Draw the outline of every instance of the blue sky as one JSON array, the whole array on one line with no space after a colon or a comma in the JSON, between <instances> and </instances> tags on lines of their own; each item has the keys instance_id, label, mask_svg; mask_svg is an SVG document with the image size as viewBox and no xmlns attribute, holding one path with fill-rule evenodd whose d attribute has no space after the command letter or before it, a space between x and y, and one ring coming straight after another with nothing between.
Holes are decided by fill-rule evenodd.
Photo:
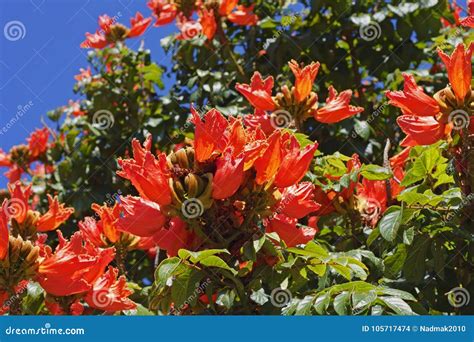
<instances>
[{"instance_id":1,"label":"blue sky","mask_svg":"<svg viewBox=\"0 0 474 342\"><path fill-rule=\"evenodd\" d=\"M145 16L151 16L151 11L147 8L145 0L0 0L0 148L7 150L14 145L24 142L26 137L36 128L42 126L41 118L47 121L46 112L67 103L69 99L75 99L79 97L73 93L74 76L79 72L79 68L87 66L87 50L78 47L84 39L84 32L96 32L98 15L108 14L112 17L117 16L119 21L129 26L129 19L139 10ZM169 65L170 57L165 54L159 43L161 38L178 31L176 27L172 24L167 26L158 28L151 26L142 37L126 41L129 46L137 48L141 38L145 39L145 46L151 49L153 59L160 65ZM6 124L20 112L20 119L5 131ZM16 22L17 31L5 31L7 23ZM6 180L2 174L7 169L0 168L0 187L4 187ZM170 80L165 80L165 84L169 86Z\"/></svg>"}]
</instances>

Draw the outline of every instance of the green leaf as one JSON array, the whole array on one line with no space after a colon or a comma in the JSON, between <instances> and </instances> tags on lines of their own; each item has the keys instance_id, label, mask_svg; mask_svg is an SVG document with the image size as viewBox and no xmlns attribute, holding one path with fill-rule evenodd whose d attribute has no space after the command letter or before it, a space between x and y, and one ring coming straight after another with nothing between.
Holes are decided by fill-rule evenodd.
<instances>
[{"instance_id":1,"label":"green leaf","mask_svg":"<svg viewBox=\"0 0 474 342\"><path fill-rule=\"evenodd\" d=\"M409 305L402 299L398 297L380 297L381 300L391 309L397 314L400 315L414 315L414 313Z\"/></svg>"},{"instance_id":2,"label":"green leaf","mask_svg":"<svg viewBox=\"0 0 474 342\"><path fill-rule=\"evenodd\" d=\"M180 265L181 264L181 260L176 257L175 257L163 260L157 268L155 272L155 281L158 285L159 286L165 286L165 283L166 285L168 279L173 275Z\"/></svg>"},{"instance_id":3,"label":"green leaf","mask_svg":"<svg viewBox=\"0 0 474 342\"><path fill-rule=\"evenodd\" d=\"M194 264L195 264L201 261L201 260L213 255L223 253L229 254L228 250L222 249L209 249L197 252L193 252L185 249L181 249L178 251L178 255L181 259L185 260L190 259L188 260Z\"/></svg>"},{"instance_id":4,"label":"green leaf","mask_svg":"<svg viewBox=\"0 0 474 342\"><path fill-rule=\"evenodd\" d=\"M350 292L346 291L343 291L334 298L333 306L335 311L338 315L347 315L348 313L349 300L351 296Z\"/></svg>"},{"instance_id":5,"label":"green leaf","mask_svg":"<svg viewBox=\"0 0 474 342\"><path fill-rule=\"evenodd\" d=\"M237 272L237 271L227 265L224 260L217 256L213 255L212 255L200 260L200 264L204 266L211 267L215 267L225 269L229 271L236 276Z\"/></svg>"},{"instance_id":6,"label":"green leaf","mask_svg":"<svg viewBox=\"0 0 474 342\"><path fill-rule=\"evenodd\" d=\"M380 233L385 240L390 241L394 241L397 235L398 230L401 224L403 215L403 211L401 207L397 206L389 207L380 221L378 227Z\"/></svg>"},{"instance_id":7,"label":"green leaf","mask_svg":"<svg viewBox=\"0 0 474 342\"><path fill-rule=\"evenodd\" d=\"M324 276L325 272L326 272L327 266L326 264L321 264L319 265L309 265L307 266L308 268L309 269L315 273L319 276L321 277Z\"/></svg>"},{"instance_id":8,"label":"green leaf","mask_svg":"<svg viewBox=\"0 0 474 342\"><path fill-rule=\"evenodd\" d=\"M384 180L389 179L393 176L392 175L391 171L387 168L381 166L370 164L368 165L363 165L361 168L360 174L365 178L369 180Z\"/></svg>"},{"instance_id":9,"label":"green leaf","mask_svg":"<svg viewBox=\"0 0 474 342\"><path fill-rule=\"evenodd\" d=\"M204 278L205 274L201 271L193 268L188 268L186 272L182 273L173 280L173 285L171 288L171 295L176 309L179 310L184 304L195 305L197 300L200 295L199 289L200 281Z\"/></svg>"},{"instance_id":10,"label":"green leaf","mask_svg":"<svg viewBox=\"0 0 474 342\"><path fill-rule=\"evenodd\" d=\"M250 297L254 302L260 305L264 305L265 303L269 301L268 295L266 294L263 288L262 288L257 291L253 291L253 289Z\"/></svg>"}]
</instances>

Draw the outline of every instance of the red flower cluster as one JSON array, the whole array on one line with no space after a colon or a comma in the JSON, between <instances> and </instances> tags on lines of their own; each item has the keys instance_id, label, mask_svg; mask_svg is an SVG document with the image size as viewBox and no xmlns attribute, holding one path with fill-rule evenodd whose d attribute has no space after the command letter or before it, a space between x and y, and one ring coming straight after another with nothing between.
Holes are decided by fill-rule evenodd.
<instances>
[{"instance_id":1,"label":"red flower cluster","mask_svg":"<svg viewBox=\"0 0 474 342\"><path fill-rule=\"evenodd\" d=\"M242 5L238 5L238 0L223 0L218 4L211 4L201 1L187 3L179 1L169 0L150 0L147 5L153 12L154 17L156 18L155 26L160 26L168 24L176 19L177 25L181 32L177 38L181 40L193 38L201 33L209 40L213 39L222 21L226 19L237 25L246 26L256 25L258 18L253 12L253 6L246 7ZM195 11L199 16L197 21L192 18Z\"/></svg>"},{"instance_id":2,"label":"red flower cluster","mask_svg":"<svg viewBox=\"0 0 474 342\"><path fill-rule=\"evenodd\" d=\"M130 38L141 36L152 22L152 18L144 18L140 12L137 12L135 16L130 19L131 27L129 28L117 23L115 19L105 15L100 16L98 21L99 25L99 29L93 34L87 32L85 41L81 43L81 48L96 48L101 49L120 41Z\"/></svg>"},{"instance_id":3,"label":"red flower cluster","mask_svg":"<svg viewBox=\"0 0 474 342\"><path fill-rule=\"evenodd\" d=\"M469 126L470 119L468 110L463 111L466 102L470 102L471 94L471 82L472 74L471 59L474 46L473 44L466 50L463 44L459 44L450 56L439 50L439 54L447 68L450 85L436 94L434 98L424 93L423 89L417 85L413 75L403 74L405 85L403 91L387 91L386 95L389 99L391 104L400 108L403 114L396 120L400 127L407 136L402 142L401 146L429 145L448 137L453 127L456 123L452 113L460 109L465 115L462 125Z\"/></svg>"},{"instance_id":4,"label":"red flower cluster","mask_svg":"<svg viewBox=\"0 0 474 342\"><path fill-rule=\"evenodd\" d=\"M12 147L8 153L7 153L0 149L0 167L6 167L10 169L5 174L11 183L18 181L24 173L35 174L34 170L31 170L32 164L39 165L35 163L44 160L44 155L48 148L49 147L48 142L50 134L48 128L45 128L34 130L27 139L27 144L23 144ZM44 167L44 171L51 172L52 169L49 165Z\"/></svg>"},{"instance_id":5,"label":"red flower cluster","mask_svg":"<svg viewBox=\"0 0 474 342\"><path fill-rule=\"evenodd\" d=\"M241 84L237 83L236 88L249 102L255 109L254 115L246 115L245 120L246 124L252 127L259 127L267 133L271 132L276 128L291 125L290 119L297 121L304 121L309 117L313 117L318 121L324 123L335 123L353 116L363 111L363 108L349 105L352 95L352 90L346 90L338 94L333 87L329 87L329 95L326 101L326 105L318 109L318 98L316 93L312 92L312 87L320 66L319 62L314 62L301 68L293 59L288 64L295 77L295 83L290 92L287 86L283 86L280 93L273 97L272 92L274 81L272 76L263 79L259 72L255 72L251 79L251 84ZM270 111L274 113L266 114L265 111ZM279 120L284 121L280 124Z\"/></svg>"}]
</instances>

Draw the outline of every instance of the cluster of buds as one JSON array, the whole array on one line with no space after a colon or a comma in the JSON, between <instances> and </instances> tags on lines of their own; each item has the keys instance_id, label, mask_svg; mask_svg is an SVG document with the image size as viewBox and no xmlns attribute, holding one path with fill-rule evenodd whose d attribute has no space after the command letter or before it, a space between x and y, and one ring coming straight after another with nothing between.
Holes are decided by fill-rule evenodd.
<instances>
[{"instance_id":1,"label":"cluster of buds","mask_svg":"<svg viewBox=\"0 0 474 342\"><path fill-rule=\"evenodd\" d=\"M276 96L272 96L274 81L272 75L264 79L259 72L255 72L249 84L237 84L236 88L249 102L255 108L255 114L246 116L245 121L247 125L255 127L259 126L268 133L280 128L295 128L300 129L303 122L311 117L322 123L335 123L356 115L364 110L363 108L350 105L352 90L346 90L338 94L331 85L326 103L322 108L318 108L318 95L311 90L320 66L319 62L313 62L301 68L294 59L288 63L295 77L295 84L290 89L285 85Z\"/></svg>"}]
</instances>

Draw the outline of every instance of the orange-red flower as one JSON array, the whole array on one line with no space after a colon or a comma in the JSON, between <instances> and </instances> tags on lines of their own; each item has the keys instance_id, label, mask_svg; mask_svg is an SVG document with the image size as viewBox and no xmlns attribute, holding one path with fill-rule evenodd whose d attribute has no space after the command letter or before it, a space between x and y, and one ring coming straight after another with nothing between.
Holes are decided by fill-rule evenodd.
<instances>
[{"instance_id":1,"label":"orange-red flower","mask_svg":"<svg viewBox=\"0 0 474 342\"><path fill-rule=\"evenodd\" d=\"M8 171L4 173L5 177L8 179L9 183L14 183L20 180L22 175L24 172L24 170L20 167L18 165L14 164L15 165L12 165Z\"/></svg>"},{"instance_id":2,"label":"orange-red flower","mask_svg":"<svg viewBox=\"0 0 474 342\"><path fill-rule=\"evenodd\" d=\"M229 15L232 11L237 5L238 4L238 0L222 0L220 5L219 8L219 13L221 16L225 16Z\"/></svg>"},{"instance_id":3,"label":"orange-red flower","mask_svg":"<svg viewBox=\"0 0 474 342\"><path fill-rule=\"evenodd\" d=\"M4 203L4 210L8 216L14 218L19 224L23 223L27 216L29 208L28 202L32 192L31 189L31 184L26 187L21 186L23 185L19 181L12 184L8 184L8 188L10 193L10 200Z\"/></svg>"},{"instance_id":4,"label":"orange-red flower","mask_svg":"<svg viewBox=\"0 0 474 342\"><path fill-rule=\"evenodd\" d=\"M312 62L311 64L301 68L295 60L291 60L288 64L293 73L295 77L295 93L294 91L296 101L299 102L303 101L311 92L313 84L318 72L320 66L320 62Z\"/></svg>"},{"instance_id":5,"label":"orange-red flower","mask_svg":"<svg viewBox=\"0 0 474 342\"><path fill-rule=\"evenodd\" d=\"M59 244L54 253L49 246L45 246L45 255L40 261L40 265L38 271L38 280L40 284L47 293L57 296L64 296L82 293L89 291L94 283L104 272L107 265L113 260L115 253L113 248L102 249L95 247L88 241L84 241L80 232L76 232L68 241L63 237L62 233L58 231Z\"/></svg>"},{"instance_id":6,"label":"orange-red flower","mask_svg":"<svg viewBox=\"0 0 474 342\"><path fill-rule=\"evenodd\" d=\"M214 10L210 9L212 10L203 9L200 13L199 23L201 24L202 29L202 33L206 36L208 40L212 40L215 34L217 29L217 25L214 14Z\"/></svg>"},{"instance_id":7,"label":"orange-red flower","mask_svg":"<svg viewBox=\"0 0 474 342\"><path fill-rule=\"evenodd\" d=\"M99 30L92 34L88 32L85 33L86 38L80 45L81 48L92 48L101 49L106 47L109 43L104 34L102 34Z\"/></svg>"},{"instance_id":8,"label":"orange-red flower","mask_svg":"<svg viewBox=\"0 0 474 342\"><path fill-rule=\"evenodd\" d=\"M317 233L316 229L307 226L301 227L297 227L297 219L288 217L283 214L278 214L271 219L266 221L266 233L276 232L282 241L283 240L288 247L294 247L300 244L305 244L313 239L316 233Z\"/></svg>"},{"instance_id":9,"label":"orange-red flower","mask_svg":"<svg viewBox=\"0 0 474 342\"><path fill-rule=\"evenodd\" d=\"M140 237L150 237L160 230L165 223L166 218L161 211L159 205L154 202L143 199L143 198L131 196L124 197L120 197L120 214L115 227L120 231L127 232Z\"/></svg>"},{"instance_id":10,"label":"orange-red flower","mask_svg":"<svg viewBox=\"0 0 474 342\"><path fill-rule=\"evenodd\" d=\"M242 25L251 26L255 25L258 21L258 16L253 13L254 4L248 7L242 6L244 5L239 5L236 10L228 15L227 18L232 22L238 25Z\"/></svg>"},{"instance_id":11,"label":"orange-red flower","mask_svg":"<svg viewBox=\"0 0 474 342\"><path fill-rule=\"evenodd\" d=\"M146 5L152 10L154 15L156 19L154 26L160 26L168 24L172 22L176 18L178 11L175 3L171 2L167 0L150 0Z\"/></svg>"},{"instance_id":12,"label":"orange-red flower","mask_svg":"<svg viewBox=\"0 0 474 342\"><path fill-rule=\"evenodd\" d=\"M93 203L91 207L96 213L100 217L100 221L103 232L105 236L109 241L113 243L117 242L120 236L120 232L118 232L116 226L121 210L120 204L115 203L113 207L110 207L106 205L100 206L99 204Z\"/></svg>"},{"instance_id":13,"label":"orange-red flower","mask_svg":"<svg viewBox=\"0 0 474 342\"><path fill-rule=\"evenodd\" d=\"M284 141L282 143L282 154L283 158L278 171L276 175L274 184L278 187L284 188L295 184L301 180L307 171L318 145L317 143L311 144L307 146L301 151L300 145L294 135L286 134L283 137Z\"/></svg>"},{"instance_id":14,"label":"orange-red flower","mask_svg":"<svg viewBox=\"0 0 474 342\"><path fill-rule=\"evenodd\" d=\"M213 178L213 182L212 197L215 199L224 199L233 195L239 188L242 183L244 174L244 158L242 154L237 157L233 157L231 150L226 150L221 158L218 159L216 163L216 172Z\"/></svg>"},{"instance_id":15,"label":"orange-red flower","mask_svg":"<svg viewBox=\"0 0 474 342\"><path fill-rule=\"evenodd\" d=\"M450 83L454 93L459 104L462 105L467 95L470 95L471 90L472 68L471 61L474 47L474 43L471 43L467 51L463 43L457 45L453 53L449 56L439 49L438 53L445 65L447 70Z\"/></svg>"},{"instance_id":16,"label":"orange-red flower","mask_svg":"<svg viewBox=\"0 0 474 342\"><path fill-rule=\"evenodd\" d=\"M467 0L468 12L469 15L465 18L462 18L460 21L460 25L472 28L474 28L474 0Z\"/></svg>"},{"instance_id":17,"label":"orange-red flower","mask_svg":"<svg viewBox=\"0 0 474 342\"><path fill-rule=\"evenodd\" d=\"M275 104L272 98L272 89L274 84L274 80L272 76L270 76L265 79L264 80L259 72L255 72L252 77L250 85L237 83L235 88L249 101L251 105L257 109L262 110L273 111L275 108Z\"/></svg>"},{"instance_id":18,"label":"orange-red flower","mask_svg":"<svg viewBox=\"0 0 474 342\"><path fill-rule=\"evenodd\" d=\"M149 136L142 147L137 139L133 139L132 144L134 159L119 159L118 162L122 169L116 173L122 177L130 180L132 184L143 198L156 202L161 205L167 205L171 203L171 191L168 184L169 174L168 168L166 162L166 156L163 152L157 158L150 152L151 146L151 136Z\"/></svg>"},{"instance_id":19,"label":"orange-red flower","mask_svg":"<svg viewBox=\"0 0 474 342\"><path fill-rule=\"evenodd\" d=\"M85 301L90 305L88 306L107 312L113 312L132 309L136 308L136 303L127 298L134 292L128 289L126 277L122 275L117 280L118 274L118 270L113 267L109 267L106 273L101 276L94 284L92 288L85 297Z\"/></svg>"},{"instance_id":20,"label":"orange-red flower","mask_svg":"<svg viewBox=\"0 0 474 342\"><path fill-rule=\"evenodd\" d=\"M33 132L27 140L28 142L30 153L31 158L35 158L44 153L47 149L48 147L49 131L46 127L42 129L38 129Z\"/></svg>"},{"instance_id":21,"label":"orange-red flower","mask_svg":"<svg viewBox=\"0 0 474 342\"><path fill-rule=\"evenodd\" d=\"M315 186L309 182L303 182L284 189L281 199L276 209L277 212L282 213L290 217L299 219L304 217L311 213L320 209L321 205L314 200L314 194Z\"/></svg>"},{"instance_id":22,"label":"orange-red flower","mask_svg":"<svg viewBox=\"0 0 474 342\"><path fill-rule=\"evenodd\" d=\"M213 153L223 151L227 142L224 133L230 123L226 120L218 110L212 109L205 114L203 121L195 109L191 106L192 120L195 126L195 136L194 143L195 157L197 161L202 162L210 158Z\"/></svg>"},{"instance_id":23,"label":"orange-red flower","mask_svg":"<svg viewBox=\"0 0 474 342\"><path fill-rule=\"evenodd\" d=\"M152 19L151 17L147 18L144 18L142 14L140 12L136 12L136 15L130 19L131 25L130 30L127 36L129 38L140 36L143 34L151 23Z\"/></svg>"},{"instance_id":24,"label":"orange-red flower","mask_svg":"<svg viewBox=\"0 0 474 342\"><path fill-rule=\"evenodd\" d=\"M0 260L6 259L5 258L8 252L9 244L8 218L7 214L4 209L5 208L5 204L7 200L5 199L2 205L2 207L0 207Z\"/></svg>"},{"instance_id":25,"label":"orange-red flower","mask_svg":"<svg viewBox=\"0 0 474 342\"><path fill-rule=\"evenodd\" d=\"M0 167L10 167L12 164L10 160L10 154L3 151L4 150L0 148Z\"/></svg>"},{"instance_id":26,"label":"orange-red flower","mask_svg":"<svg viewBox=\"0 0 474 342\"><path fill-rule=\"evenodd\" d=\"M440 109L437 101L425 93L422 88L417 85L413 76L403 72L404 81L404 91L387 91L386 96L390 99L389 103L400 108L405 115L426 116L436 116L440 111Z\"/></svg>"},{"instance_id":27,"label":"orange-red flower","mask_svg":"<svg viewBox=\"0 0 474 342\"><path fill-rule=\"evenodd\" d=\"M334 88L335 87L330 86L328 90L329 90L329 94L325 106L317 110L315 115L315 119L320 122L325 123L336 123L353 116L365 110L361 107L353 106L349 104L352 96L352 90L345 90L338 94Z\"/></svg>"},{"instance_id":28,"label":"orange-red flower","mask_svg":"<svg viewBox=\"0 0 474 342\"><path fill-rule=\"evenodd\" d=\"M191 249L197 240L195 233L188 229L186 223L177 217L170 218L169 224L161 229L154 237L157 246L162 249L166 250L169 256L176 256L180 248L181 249Z\"/></svg>"},{"instance_id":29,"label":"orange-red flower","mask_svg":"<svg viewBox=\"0 0 474 342\"><path fill-rule=\"evenodd\" d=\"M267 140L268 146L260 157L255 161L254 166L256 170L256 177L255 182L260 185L264 183L273 179L277 172L280 166L282 160L281 143L281 134L279 131L275 131Z\"/></svg>"},{"instance_id":30,"label":"orange-red flower","mask_svg":"<svg viewBox=\"0 0 474 342\"><path fill-rule=\"evenodd\" d=\"M79 69L80 73L74 76L74 79L79 82L90 79L92 76L91 70L90 66L86 69L81 68Z\"/></svg>"},{"instance_id":31,"label":"orange-red flower","mask_svg":"<svg viewBox=\"0 0 474 342\"><path fill-rule=\"evenodd\" d=\"M249 114L244 116L243 119L246 127L254 129L259 128L267 135L271 135L275 130L275 126L272 124L271 117L263 111L258 109L254 109L254 114Z\"/></svg>"},{"instance_id":32,"label":"orange-red flower","mask_svg":"<svg viewBox=\"0 0 474 342\"><path fill-rule=\"evenodd\" d=\"M85 217L84 220L79 222L78 225L83 237L92 243L95 247L106 247L107 244L104 238L105 237L103 229L102 222L98 222L92 217Z\"/></svg>"},{"instance_id":33,"label":"orange-red flower","mask_svg":"<svg viewBox=\"0 0 474 342\"><path fill-rule=\"evenodd\" d=\"M440 123L433 117L403 115L397 118L397 122L402 130L408 136L399 144L405 147L409 146L426 145L430 145L444 138L446 134L446 125Z\"/></svg>"},{"instance_id":34,"label":"orange-red flower","mask_svg":"<svg viewBox=\"0 0 474 342\"><path fill-rule=\"evenodd\" d=\"M49 210L44 214L40 217L36 224L37 230L40 232L45 232L53 230L57 228L69 218L72 213L74 213L74 209L70 207L66 208L64 204L59 202L57 196L53 197L48 194Z\"/></svg>"},{"instance_id":35,"label":"orange-red flower","mask_svg":"<svg viewBox=\"0 0 474 342\"><path fill-rule=\"evenodd\" d=\"M357 186L357 190L358 206L362 217L371 227L375 226L379 219L385 211L387 207L387 189L385 181L370 180L364 179Z\"/></svg>"}]
</instances>

